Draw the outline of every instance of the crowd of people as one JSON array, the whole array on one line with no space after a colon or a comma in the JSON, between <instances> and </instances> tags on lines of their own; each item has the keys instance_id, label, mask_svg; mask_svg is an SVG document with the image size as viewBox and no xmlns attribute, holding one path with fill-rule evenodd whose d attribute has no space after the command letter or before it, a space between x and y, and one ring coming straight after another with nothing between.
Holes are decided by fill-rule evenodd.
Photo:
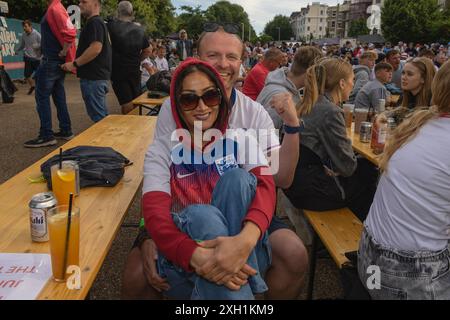
<instances>
[{"instance_id":1,"label":"crowd of people","mask_svg":"<svg viewBox=\"0 0 450 320\"><path fill-rule=\"evenodd\" d=\"M450 299L449 231L450 226L450 145L447 140L450 127L450 50L445 45L383 44L329 46L242 42L238 25L209 22L196 42L188 39L186 30L180 30L178 41L149 40L140 26L134 22L132 4L125 0L118 4L117 17L104 22L100 16L101 4L99 0L80 1L81 14L87 19L75 48L75 29L67 22L67 13L59 0L52 0L41 22L41 37L24 21L25 34L20 48L25 50L26 73L31 93L34 89L41 126L38 138L26 142L25 147L41 147L56 144L55 138L69 139L73 136L64 91L65 72L76 72L88 115L96 123L108 114L105 98L110 82L125 114L133 108L131 101L143 92L150 77L161 71L172 72L170 96L161 107L153 141L145 157L142 207L143 219L139 234L127 259L122 282L122 298L249 299L262 294L268 299L296 299L302 289L308 265L308 254L302 239L275 215L276 189L280 188L297 208L321 211L347 207L365 223L358 255L358 271L362 284L373 299ZM403 116L397 118L397 128L390 134L378 168L354 151L348 138L342 106L345 102L382 112L379 99L390 100L391 95L401 95L392 112L403 109ZM380 288L367 288L368 266L377 265L381 271ZM54 99L61 131L52 133L50 95ZM36 84L30 78L34 71Z\"/></svg>"}]
</instances>

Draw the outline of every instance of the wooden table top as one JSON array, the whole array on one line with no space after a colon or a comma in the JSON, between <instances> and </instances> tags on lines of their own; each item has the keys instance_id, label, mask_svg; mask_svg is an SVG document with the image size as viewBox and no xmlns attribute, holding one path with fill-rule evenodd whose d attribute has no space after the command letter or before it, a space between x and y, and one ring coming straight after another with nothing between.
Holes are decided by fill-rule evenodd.
<instances>
[{"instance_id":1,"label":"wooden table top","mask_svg":"<svg viewBox=\"0 0 450 320\"><path fill-rule=\"evenodd\" d=\"M142 105L155 106L162 105L164 101L168 98L168 96L163 98L156 99L152 98L148 98L148 92L146 91L138 97L136 98L132 101L133 105L137 106L138 105Z\"/></svg>"},{"instance_id":2,"label":"wooden table top","mask_svg":"<svg viewBox=\"0 0 450 320\"><path fill-rule=\"evenodd\" d=\"M347 128L347 136L351 139L352 143L352 146L354 150L355 151L362 155L377 166L379 165L379 155L374 154L370 146L370 142L368 143L364 143L360 141L360 137L358 133L354 133L354 123L352 123L352 127L351 128Z\"/></svg>"},{"instance_id":3,"label":"wooden table top","mask_svg":"<svg viewBox=\"0 0 450 320\"><path fill-rule=\"evenodd\" d=\"M128 209L137 193L142 182L144 157L147 149L152 140L157 118L125 115L110 115L86 130L64 145L65 150L79 145L104 146L112 147L134 163L126 168L122 179L114 188L100 187L83 188L76 200L76 204L80 209L81 222L80 229L80 248L81 290L67 290L65 283L57 283L50 279L39 295L37 299L84 299L89 291L118 231ZM0 187L0 252L9 253L49 253L49 242L39 243L31 241L28 203L34 194L47 191L46 183L30 183L27 177L36 177L40 175L40 166L45 160L58 153L58 149L51 153L4 183Z\"/></svg>"}]
</instances>

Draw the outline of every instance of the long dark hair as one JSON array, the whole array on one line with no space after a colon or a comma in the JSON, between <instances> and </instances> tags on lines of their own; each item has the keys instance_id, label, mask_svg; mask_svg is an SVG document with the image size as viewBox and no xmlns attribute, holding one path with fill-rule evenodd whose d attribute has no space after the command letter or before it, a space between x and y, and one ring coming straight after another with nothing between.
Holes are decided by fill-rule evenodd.
<instances>
[{"instance_id":1,"label":"long dark hair","mask_svg":"<svg viewBox=\"0 0 450 320\"><path fill-rule=\"evenodd\" d=\"M175 80L175 94L176 110L183 127L188 128L182 116L180 109L180 101L179 101L182 89L182 83L185 78L190 74L197 72L201 72L208 76L208 77L220 91L221 97L221 102L219 108L218 116L216 120L213 125L213 127L222 131L227 127L228 118L230 111L230 103L225 90L223 84L220 79L218 79L214 72L205 65L200 63L198 64L193 64L188 66L179 73Z\"/></svg>"}]
</instances>

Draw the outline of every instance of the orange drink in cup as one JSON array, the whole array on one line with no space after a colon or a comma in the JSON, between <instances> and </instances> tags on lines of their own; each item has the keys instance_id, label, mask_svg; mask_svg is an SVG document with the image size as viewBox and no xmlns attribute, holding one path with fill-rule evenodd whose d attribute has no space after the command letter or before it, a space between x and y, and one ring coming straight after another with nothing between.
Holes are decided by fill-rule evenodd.
<instances>
[{"instance_id":1,"label":"orange drink in cup","mask_svg":"<svg viewBox=\"0 0 450 320\"><path fill-rule=\"evenodd\" d=\"M343 107L345 123L346 128L350 128L353 120L353 116L354 106L353 104L344 104Z\"/></svg>"},{"instance_id":2,"label":"orange drink in cup","mask_svg":"<svg viewBox=\"0 0 450 320\"><path fill-rule=\"evenodd\" d=\"M80 233L80 212L79 208L73 206L72 208L70 222L68 220L68 205L61 205L49 210L47 220L48 218L48 223L50 242L50 248L53 279L59 282L65 281L68 278L66 273L69 266L79 266L79 255Z\"/></svg>"},{"instance_id":3,"label":"orange drink in cup","mask_svg":"<svg viewBox=\"0 0 450 320\"><path fill-rule=\"evenodd\" d=\"M69 194L71 193L76 194L76 175L75 166L70 162L63 161L60 169L58 164L54 164L51 168L52 190L56 197L59 205L67 205L69 202Z\"/></svg>"}]
</instances>

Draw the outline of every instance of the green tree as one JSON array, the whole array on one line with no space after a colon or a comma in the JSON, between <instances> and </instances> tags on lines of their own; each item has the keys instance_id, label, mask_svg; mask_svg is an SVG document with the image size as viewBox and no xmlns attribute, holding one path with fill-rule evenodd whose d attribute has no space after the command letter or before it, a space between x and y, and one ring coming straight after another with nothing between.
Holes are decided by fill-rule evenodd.
<instances>
[{"instance_id":1,"label":"green tree","mask_svg":"<svg viewBox=\"0 0 450 320\"><path fill-rule=\"evenodd\" d=\"M360 19L359 19L351 21L349 30L348 35L350 37L356 37L359 35L366 35L370 33L370 31L367 26L367 22L366 19L362 19L364 18Z\"/></svg>"},{"instance_id":2,"label":"green tree","mask_svg":"<svg viewBox=\"0 0 450 320\"><path fill-rule=\"evenodd\" d=\"M272 20L267 23L264 29L264 33L271 36L273 39L280 40L290 40L291 37L294 37L293 31L289 21L289 17L281 15L276 15Z\"/></svg>"},{"instance_id":3,"label":"green tree","mask_svg":"<svg viewBox=\"0 0 450 320\"><path fill-rule=\"evenodd\" d=\"M386 0L382 9L381 16L381 24L384 37L388 40L395 43L399 41L416 42L433 42L442 36L441 32L447 32L448 37L449 28L449 20L448 15L444 16L443 12L439 8L436 0Z\"/></svg>"},{"instance_id":4,"label":"green tree","mask_svg":"<svg viewBox=\"0 0 450 320\"><path fill-rule=\"evenodd\" d=\"M203 29L203 25L207 20L205 16L205 11L201 10L199 5L194 8L190 6L181 6L182 13L178 15L177 20L177 30L184 29L188 32L188 36L191 38L197 38L201 33Z\"/></svg>"},{"instance_id":5,"label":"green tree","mask_svg":"<svg viewBox=\"0 0 450 320\"><path fill-rule=\"evenodd\" d=\"M257 38L257 42L258 41L262 44L267 43L273 41L273 40L272 36L268 35L264 33L263 33Z\"/></svg>"},{"instance_id":6,"label":"green tree","mask_svg":"<svg viewBox=\"0 0 450 320\"><path fill-rule=\"evenodd\" d=\"M147 33L151 34L155 37L163 37L176 30L176 22L174 14L175 9L170 0L154 0L150 1L144 0L130 0L133 6L133 10L135 15L135 21L139 22L143 26ZM102 17L116 16L117 12L117 5L120 0L102 0Z\"/></svg>"},{"instance_id":7,"label":"green tree","mask_svg":"<svg viewBox=\"0 0 450 320\"><path fill-rule=\"evenodd\" d=\"M177 26L176 22L175 13L175 9L170 0L154 0L150 1L146 0L140 0L145 3L150 2L153 6L153 13L155 16L155 27L153 30L149 30L153 35L158 37L162 37L166 36L175 31ZM141 24L145 25L145 19Z\"/></svg>"},{"instance_id":8,"label":"green tree","mask_svg":"<svg viewBox=\"0 0 450 320\"><path fill-rule=\"evenodd\" d=\"M244 11L243 7L237 4L233 4L227 1L221 0L223 1L219 1L207 8L205 15L207 21L212 21L222 23L236 23L240 28L240 36L244 36L244 40L248 40L248 28L250 25L250 40L253 41L256 39L256 34L253 28L250 23L247 13Z\"/></svg>"},{"instance_id":9,"label":"green tree","mask_svg":"<svg viewBox=\"0 0 450 320\"><path fill-rule=\"evenodd\" d=\"M27 0L25 1L15 0L13 1L8 1L9 12L7 15L8 18L13 18L23 20L29 19L33 22L39 22L45 13L48 5L48 0ZM65 7L72 4L77 4L78 6L79 1L69 0L63 0L62 2Z\"/></svg>"}]
</instances>

